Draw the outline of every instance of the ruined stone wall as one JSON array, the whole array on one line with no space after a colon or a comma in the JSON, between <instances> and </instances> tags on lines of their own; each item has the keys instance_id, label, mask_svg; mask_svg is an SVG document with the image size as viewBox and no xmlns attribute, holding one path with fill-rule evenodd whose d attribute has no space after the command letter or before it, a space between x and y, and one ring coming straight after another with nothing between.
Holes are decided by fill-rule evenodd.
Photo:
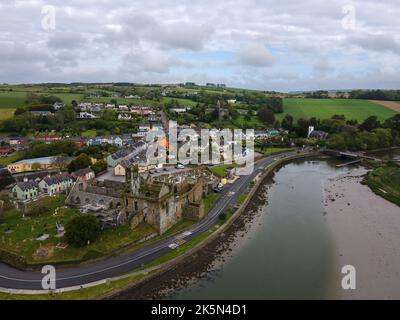
<instances>
[{"instance_id":1,"label":"ruined stone wall","mask_svg":"<svg viewBox=\"0 0 400 320\"><path fill-rule=\"evenodd\" d=\"M136 228L138 225L144 221L144 216L143 212L139 213L138 213L133 216L130 221L130 225L132 229Z\"/></svg>"},{"instance_id":2,"label":"ruined stone wall","mask_svg":"<svg viewBox=\"0 0 400 320\"><path fill-rule=\"evenodd\" d=\"M200 204L196 204L190 203L185 204L183 211L184 213L184 217L188 219L197 221L204 217L204 205L202 201Z\"/></svg>"}]
</instances>

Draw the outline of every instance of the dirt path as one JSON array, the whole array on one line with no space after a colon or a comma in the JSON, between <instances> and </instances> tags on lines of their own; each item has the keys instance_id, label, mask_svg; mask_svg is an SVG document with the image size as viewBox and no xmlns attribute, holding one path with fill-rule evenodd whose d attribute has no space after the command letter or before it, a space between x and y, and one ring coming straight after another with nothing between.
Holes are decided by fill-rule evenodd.
<instances>
[{"instance_id":1,"label":"dirt path","mask_svg":"<svg viewBox=\"0 0 400 320\"><path fill-rule=\"evenodd\" d=\"M370 101L377 104L378 104L395 111L398 112L400 112L400 102L389 101L371 100Z\"/></svg>"}]
</instances>

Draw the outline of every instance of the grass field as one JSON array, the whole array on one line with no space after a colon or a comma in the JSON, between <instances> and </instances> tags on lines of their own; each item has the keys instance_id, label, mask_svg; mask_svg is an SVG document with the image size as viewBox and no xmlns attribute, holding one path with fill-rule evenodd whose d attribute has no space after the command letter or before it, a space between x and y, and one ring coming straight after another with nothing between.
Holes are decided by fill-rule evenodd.
<instances>
[{"instance_id":1,"label":"grass field","mask_svg":"<svg viewBox=\"0 0 400 320\"><path fill-rule=\"evenodd\" d=\"M346 119L354 119L360 122L373 115L377 116L379 120L385 120L396 114L396 112L377 104L367 100L337 99L302 99L291 98L287 99L284 99L284 113L277 116L280 121L286 114L292 115L295 119L315 117L321 119L331 118L334 115L345 115Z\"/></svg>"},{"instance_id":2,"label":"grass field","mask_svg":"<svg viewBox=\"0 0 400 320\"><path fill-rule=\"evenodd\" d=\"M6 166L21 159L23 156L24 155L20 152L16 152L9 156L1 157L0 158L0 165L2 166Z\"/></svg>"},{"instance_id":3,"label":"grass field","mask_svg":"<svg viewBox=\"0 0 400 320\"><path fill-rule=\"evenodd\" d=\"M12 108L0 108L0 121L3 120L5 120L13 117L16 109Z\"/></svg>"},{"instance_id":4,"label":"grass field","mask_svg":"<svg viewBox=\"0 0 400 320\"><path fill-rule=\"evenodd\" d=\"M26 99L26 92L19 92L10 91L6 92L0 92L0 106L1 112L5 109L15 109L15 108L24 106L24 102Z\"/></svg>"},{"instance_id":5,"label":"grass field","mask_svg":"<svg viewBox=\"0 0 400 320\"><path fill-rule=\"evenodd\" d=\"M366 181L368 185L375 193L392 202L400 206L400 167L394 164L388 164L376 168L368 174Z\"/></svg>"}]
</instances>

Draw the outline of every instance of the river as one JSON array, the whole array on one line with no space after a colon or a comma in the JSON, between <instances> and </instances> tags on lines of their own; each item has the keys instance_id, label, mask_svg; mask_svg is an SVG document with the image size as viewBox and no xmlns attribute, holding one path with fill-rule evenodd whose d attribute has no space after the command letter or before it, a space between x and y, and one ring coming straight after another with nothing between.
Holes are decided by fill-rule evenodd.
<instances>
[{"instance_id":1,"label":"river","mask_svg":"<svg viewBox=\"0 0 400 320\"><path fill-rule=\"evenodd\" d=\"M361 168L336 168L336 161L319 159L314 161L304 160L288 163L275 174L274 181L268 190L268 202L260 208L258 217L254 220L243 238L239 236L225 262L215 267L205 278L194 279L192 284L175 293L172 299L292 299L383 298L385 287L375 295L371 295L371 287L387 286L384 282L372 283L368 280L374 278L366 266L370 264L374 268L375 259L377 264L376 268L380 268L382 262L400 267L400 259L386 260L388 252L400 244L394 230L389 242L381 239L383 233L380 229L391 228L393 223L400 226L399 213L396 206L375 195L358 181L349 181L351 175ZM343 259L348 259L360 269L360 278L365 272L365 285L355 294L344 296L340 293L341 265ZM388 222L382 217L382 222L377 220L374 212L360 212L350 205L358 206L357 201L366 195L371 198L372 204L377 204L389 214ZM394 296L399 297L400 293L397 289L400 276L393 274L392 283ZM331 190L338 198L328 201L325 186L330 183ZM352 183L348 193L351 200L339 194L348 183ZM378 223L376 239L371 237L371 223ZM369 249L365 241L374 241L374 248L381 253L365 251ZM362 251L356 261L351 260L353 253ZM353 229L358 232L355 237L352 233ZM350 247L350 252L346 252L346 247ZM387 270L394 273L393 269ZM330 207L334 207L334 213Z\"/></svg>"}]
</instances>

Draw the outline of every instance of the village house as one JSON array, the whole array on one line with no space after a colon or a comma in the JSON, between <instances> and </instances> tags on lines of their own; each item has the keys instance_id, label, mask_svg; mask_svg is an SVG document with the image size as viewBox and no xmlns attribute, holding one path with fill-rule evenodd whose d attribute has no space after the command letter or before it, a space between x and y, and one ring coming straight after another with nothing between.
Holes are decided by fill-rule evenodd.
<instances>
[{"instance_id":1,"label":"village house","mask_svg":"<svg viewBox=\"0 0 400 320\"><path fill-rule=\"evenodd\" d=\"M121 161L126 160L133 156L133 150L129 149L124 149L126 150L120 150L111 155L108 156L106 160L109 167L113 167L113 168L118 165Z\"/></svg>"},{"instance_id":2,"label":"village house","mask_svg":"<svg viewBox=\"0 0 400 320\"><path fill-rule=\"evenodd\" d=\"M77 117L81 119L94 119L98 117L93 114L88 112L80 112Z\"/></svg>"},{"instance_id":3,"label":"village house","mask_svg":"<svg viewBox=\"0 0 400 320\"><path fill-rule=\"evenodd\" d=\"M15 152L17 150L14 147L10 146L0 146L0 157L8 156L9 155Z\"/></svg>"},{"instance_id":4,"label":"village house","mask_svg":"<svg viewBox=\"0 0 400 320\"><path fill-rule=\"evenodd\" d=\"M146 152L142 151L142 152L135 156L127 160L124 160L119 163L114 169L114 175L117 176L125 176L126 174L126 170L129 166L133 165L137 165L139 173L144 173L157 167L153 164L150 164L147 160Z\"/></svg>"},{"instance_id":5,"label":"village house","mask_svg":"<svg viewBox=\"0 0 400 320\"><path fill-rule=\"evenodd\" d=\"M130 111L128 106L126 105L119 105L118 109L119 109L120 112L128 112Z\"/></svg>"},{"instance_id":6,"label":"village house","mask_svg":"<svg viewBox=\"0 0 400 320\"><path fill-rule=\"evenodd\" d=\"M11 146L15 147L17 151L18 150L23 149L27 144L28 140L26 138L20 137L9 137L7 141L7 139L4 140L9 142L7 143Z\"/></svg>"},{"instance_id":7,"label":"village house","mask_svg":"<svg viewBox=\"0 0 400 320\"><path fill-rule=\"evenodd\" d=\"M107 157L106 161L107 161L108 166L114 168L120 163L124 160L128 160L136 156L144 150L146 149L147 145L144 141L139 141L135 143L130 147L130 148L122 150L120 150L113 154Z\"/></svg>"},{"instance_id":8,"label":"village house","mask_svg":"<svg viewBox=\"0 0 400 320\"><path fill-rule=\"evenodd\" d=\"M39 195L39 191L37 183L32 181L22 181L24 182L19 182L13 187L12 191L12 195L14 199L21 201L26 201L31 200L35 198Z\"/></svg>"},{"instance_id":9,"label":"village house","mask_svg":"<svg viewBox=\"0 0 400 320\"><path fill-rule=\"evenodd\" d=\"M36 116L47 116L54 115L54 113L51 113L53 112L47 110L45 111L40 111L35 110L31 111L28 111L32 114Z\"/></svg>"},{"instance_id":10,"label":"village house","mask_svg":"<svg viewBox=\"0 0 400 320\"><path fill-rule=\"evenodd\" d=\"M46 157L30 159L25 159L8 165L7 168L11 173L18 173L39 170L46 170L50 169L57 168L64 166L68 163L74 159L71 157L60 157L52 156L50 157Z\"/></svg>"},{"instance_id":11,"label":"village house","mask_svg":"<svg viewBox=\"0 0 400 320\"><path fill-rule=\"evenodd\" d=\"M55 134L48 134L50 135L39 136L35 137L35 140L39 141L43 141L44 142L47 144L52 143L57 141L62 140L62 137Z\"/></svg>"},{"instance_id":12,"label":"village house","mask_svg":"<svg viewBox=\"0 0 400 320\"><path fill-rule=\"evenodd\" d=\"M60 109L65 107L65 104L61 102L55 102L53 105L53 106L55 110L60 110Z\"/></svg>"},{"instance_id":13,"label":"village house","mask_svg":"<svg viewBox=\"0 0 400 320\"><path fill-rule=\"evenodd\" d=\"M77 171L72 173L71 176L77 180L82 181L88 181L95 178L95 174L93 170L92 169L88 167L88 168L81 169Z\"/></svg>"},{"instance_id":14,"label":"village house","mask_svg":"<svg viewBox=\"0 0 400 320\"><path fill-rule=\"evenodd\" d=\"M82 102L83 103L79 103L78 106L79 108L82 112L90 110L90 109L92 105L92 103Z\"/></svg>"},{"instance_id":15,"label":"village house","mask_svg":"<svg viewBox=\"0 0 400 320\"><path fill-rule=\"evenodd\" d=\"M180 113L186 113L189 109L190 111L190 107L181 107L177 108L174 108L170 109L171 111L179 114Z\"/></svg>"},{"instance_id":16,"label":"village house","mask_svg":"<svg viewBox=\"0 0 400 320\"><path fill-rule=\"evenodd\" d=\"M129 114L119 114L118 116L118 120L131 120L132 118L133 117Z\"/></svg>"},{"instance_id":17,"label":"village house","mask_svg":"<svg viewBox=\"0 0 400 320\"><path fill-rule=\"evenodd\" d=\"M66 174L59 174L52 176L48 176L44 178L40 181L38 185L40 192L50 195L50 196L59 193L64 192L71 188L74 182L74 179L70 176Z\"/></svg>"}]
</instances>

